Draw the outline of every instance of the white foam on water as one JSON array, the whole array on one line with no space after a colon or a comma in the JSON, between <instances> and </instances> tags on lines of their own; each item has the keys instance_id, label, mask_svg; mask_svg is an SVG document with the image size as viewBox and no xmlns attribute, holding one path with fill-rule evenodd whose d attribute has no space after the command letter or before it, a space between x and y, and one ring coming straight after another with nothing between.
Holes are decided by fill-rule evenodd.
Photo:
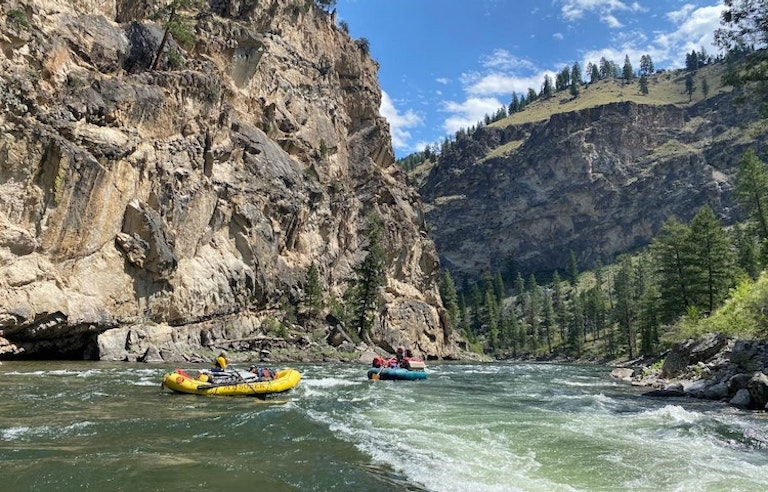
<instances>
[{"instance_id":1,"label":"white foam on water","mask_svg":"<svg viewBox=\"0 0 768 492\"><path fill-rule=\"evenodd\" d=\"M3 441L9 441L20 440L24 438L24 436L28 434L31 428L27 426L19 426L17 427L12 427L7 429L3 429L0 434Z\"/></svg>"},{"instance_id":2,"label":"white foam on water","mask_svg":"<svg viewBox=\"0 0 768 492\"><path fill-rule=\"evenodd\" d=\"M333 377L335 378L315 379L302 379L300 385L304 397L313 397L324 396L328 394L329 390L359 386L366 383L366 381L362 380L357 381Z\"/></svg>"},{"instance_id":3,"label":"white foam on water","mask_svg":"<svg viewBox=\"0 0 768 492\"><path fill-rule=\"evenodd\" d=\"M20 440L22 441L37 438L57 438L65 436L86 436L96 434L90 429L95 423L88 421L83 421L70 424L63 427L58 427L53 425L37 426L20 426L14 427L0 431L3 440L9 441Z\"/></svg>"}]
</instances>

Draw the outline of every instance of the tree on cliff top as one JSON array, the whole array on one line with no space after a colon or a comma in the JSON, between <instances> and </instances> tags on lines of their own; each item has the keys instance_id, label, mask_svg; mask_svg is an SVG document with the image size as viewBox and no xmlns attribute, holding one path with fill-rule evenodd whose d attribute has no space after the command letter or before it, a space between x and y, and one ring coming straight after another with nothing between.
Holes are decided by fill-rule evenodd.
<instances>
[{"instance_id":1,"label":"tree on cliff top","mask_svg":"<svg viewBox=\"0 0 768 492\"><path fill-rule=\"evenodd\" d=\"M726 82L735 86L741 86L751 82L757 82L761 84L760 90L763 95L768 95L768 52L765 48L768 44L768 0L724 0L725 8L721 15L721 28L715 31L715 44L732 54L741 55L747 54L743 68L729 71L724 78Z\"/></svg>"},{"instance_id":2,"label":"tree on cliff top","mask_svg":"<svg viewBox=\"0 0 768 492\"><path fill-rule=\"evenodd\" d=\"M158 69L163 53L168 42L171 37L178 43L186 48L190 48L193 45L194 41L189 24L189 20L182 12L192 9L200 8L201 4L201 0L174 0L156 11L152 18L163 20L164 34L151 67L153 71Z\"/></svg>"}]
</instances>

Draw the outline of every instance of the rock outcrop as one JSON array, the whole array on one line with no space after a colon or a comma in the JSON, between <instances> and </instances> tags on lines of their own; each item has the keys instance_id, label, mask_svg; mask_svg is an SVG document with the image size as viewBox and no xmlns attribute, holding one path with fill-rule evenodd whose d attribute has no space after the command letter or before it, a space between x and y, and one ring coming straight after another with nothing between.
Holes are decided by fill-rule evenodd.
<instances>
[{"instance_id":1,"label":"rock outcrop","mask_svg":"<svg viewBox=\"0 0 768 492\"><path fill-rule=\"evenodd\" d=\"M722 401L736 407L758 410L768 410L768 344L764 341L731 339L715 333L675 344L661 362L635 370L628 368L617 368L612 371L612 376L638 386L653 388L647 394L651 396L683 396Z\"/></svg>"},{"instance_id":2,"label":"rock outcrop","mask_svg":"<svg viewBox=\"0 0 768 492\"><path fill-rule=\"evenodd\" d=\"M523 274L567 269L572 251L581 270L612 262L617 254L632 252L648 244L666 220L674 217L687 223L701 206L708 204L727 225L736 219L732 188L739 161L749 145L761 150L767 135L760 122L759 103L735 103L738 93L723 91L691 106L639 104L634 102L619 102L553 115L548 119L533 123L483 127L457 140L440 158L419 187L425 203L430 233L438 248L443 266L451 270L455 277L477 279L485 272L503 271L511 259Z\"/></svg>"},{"instance_id":3,"label":"rock outcrop","mask_svg":"<svg viewBox=\"0 0 768 492\"><path fill-rule=\"evenodd\" d=\"M334 326L302 319L303 288L310 264L317 266L326 307L341 302L367 249L364 229L371 216L384 222L387 278L371 339L382 351L404 342L427 358L455 358L458 339L447 326L437 287L439 262L433 242L427 238L420 198L394 163L387 122L379 115L380 94L376 66L365 47L336 26L332 15L304 2L272 0L262 2L214 1L184 14L192 37L183 47L171 39L153 67L165 31L150 17L162 1L9 1L0 4L0 330L0 355L7 357L79 357L107 359L177 358L200 348L237 345L262 352L261 340L295 340L303 346L323 345Z\"/></svg>"}]
</instances>

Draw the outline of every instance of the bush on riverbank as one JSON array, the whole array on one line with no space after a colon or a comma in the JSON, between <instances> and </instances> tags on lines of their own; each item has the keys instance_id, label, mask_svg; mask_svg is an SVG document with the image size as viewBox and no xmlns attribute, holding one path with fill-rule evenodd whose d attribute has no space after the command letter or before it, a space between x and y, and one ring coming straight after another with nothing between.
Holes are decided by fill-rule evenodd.
<instances>
[{"instance_id":1,"label":"bush on riverbank","mask_svg":"<svg viewBox=\"0 0 768 492\"><path fill-rule=\"evenodd\" d=\"M744 280L733 290L725 304L708 317L686 316L671 330L666 334L664 342L673 343L690 338L696 338L708 333L714 332L721 333L729 337L743 339L763 339L768 338L768 313L766 309L768 305L768 274L764 271L756 281Z\"/></svg>"}]
</instances>

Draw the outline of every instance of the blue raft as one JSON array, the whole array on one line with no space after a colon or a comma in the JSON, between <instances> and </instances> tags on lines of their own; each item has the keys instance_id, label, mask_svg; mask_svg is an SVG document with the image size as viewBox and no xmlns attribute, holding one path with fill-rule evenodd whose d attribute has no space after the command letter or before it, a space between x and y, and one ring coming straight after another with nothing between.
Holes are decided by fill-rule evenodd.
<instances>
[{"instance_id":1,"label":"blue raft","mask_svg":"<svg viewBox=\"0 0 768 492\"><path fill-rule=\"evenodd\" d=\"M367 374L368 379L377 380L421 380L427 378L427 372L423 370L413 370L405 368L371 367L373 368L368 369Z\"/></svg>"}]
</instances>

